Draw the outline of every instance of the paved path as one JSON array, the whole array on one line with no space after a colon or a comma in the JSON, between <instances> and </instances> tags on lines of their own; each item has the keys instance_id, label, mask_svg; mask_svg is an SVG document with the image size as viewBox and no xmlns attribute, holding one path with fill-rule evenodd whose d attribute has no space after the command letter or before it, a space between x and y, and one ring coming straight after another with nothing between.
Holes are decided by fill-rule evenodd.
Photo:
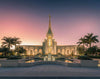
<instances>
[{"instance_id":1,"label":"paved path","mask_svg":"<svg viewBox=\"0 0 100 79\"><path fill-rule=\"evenodd\" d=\"M0 68L0 76L26 76L24 77L28 76L32 77L30 76L58 76L56 77L63 76L79 76L79 77L83 76L88 77L86 76L91 76L98 77L99 76L100 78L100 68L88 68L74 67L69 67L58 65L38 65L40 66L26 67L20 68L22 67L18 68Z\"/></svg>"}]
</instances>

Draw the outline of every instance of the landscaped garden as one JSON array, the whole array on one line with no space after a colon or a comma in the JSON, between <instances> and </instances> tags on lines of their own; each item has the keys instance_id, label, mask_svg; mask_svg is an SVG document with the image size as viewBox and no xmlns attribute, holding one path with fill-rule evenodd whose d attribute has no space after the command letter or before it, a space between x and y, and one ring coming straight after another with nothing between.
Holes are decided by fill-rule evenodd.
<instances>
[{"instance_id":1,"label":"landscaped garden","mask_svg":"<svg viewBox=\"0 0 100 79\"><path fill-rule=\"evenodd\" d=\"M3 40L0 50L0 55L1 53L0 58L14 59L19 59L23 58L23 55L21 55L26 53L26 50L22 47L20 46L21 42L19 38L13 37L14 38L10 37L3 37L2 40Z\"/></svg>"},{"instance_id":2,"label":"landscaped garden","mask_svg":"<svg viewBox=\"0 0 100 79\"><path fill-rule=\"evenodd\" d=\"M72 53L68 56L65 56L60 53L59 53L56 55L54 55L56 61L67 61L65 60L73 62L74 59L85 60L100 59L100 48L96 46L96 43L100 42L99 41L97 38L99 37L97 36L92 33L89 33L83 37L81 37L77 43L78 45L77 50L79 54L76 56ZM0 58L5 58L9 60L20 59L34 60L33 59L36 61L43 61L44 59L45 54L44 56L43 54L39 53L34 56L31 55L31 56L26 55L26 49L25 49L20 45L21 43L20 39L16 37L3 37L2 40L3 40L0 50Z\"/></svg>"},{"instance_id":3,"label":"landscaped garden","mask_svg":"<svg viewBox=\"0 0 100 79\"><path fill-rule=\"evenodd\" d=\"M89 33L83 37L80 38L79 41L78 43L77 41L78 47L77 49L79 53L78 59L82 59L86 60L84 59L88 60L92 60L94 58L99 58L100 60L100 48L96 46L96 43L100 42L99 41L97 38L99 37L95 35L92 34L94 33Z\"/></svg>"}]
</instances>

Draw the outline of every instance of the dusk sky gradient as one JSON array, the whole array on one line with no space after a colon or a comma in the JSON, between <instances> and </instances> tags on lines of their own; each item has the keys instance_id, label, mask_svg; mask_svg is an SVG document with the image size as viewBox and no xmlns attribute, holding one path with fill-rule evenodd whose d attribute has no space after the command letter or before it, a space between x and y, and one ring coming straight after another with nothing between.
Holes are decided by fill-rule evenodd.
<instances>
[{"instance_id":1,"label":"dusk sky gradient","mask_svg":"<svg viewBox=\"0 0 100 79\"><path fill-rule=\"evenodd\" d=\"M76 43L81 36L82 38L85 34L90 33L94 33L94 34L99 36L98 40L99 39L100 41L100 0L0 0L0 39L1 39L5 36L15 36L20 38L22 42L22 44L29 45L42 45L42 43L46 37L47 29L48 31L49 17L49 13L51 16L52 30L54 35L54 39L56 40L58 45L72 45L76 44ZM100 46L100 43L96 44ZM3 40L0 40L0 44L2 41Z\"/></svg>"}]
</instances>

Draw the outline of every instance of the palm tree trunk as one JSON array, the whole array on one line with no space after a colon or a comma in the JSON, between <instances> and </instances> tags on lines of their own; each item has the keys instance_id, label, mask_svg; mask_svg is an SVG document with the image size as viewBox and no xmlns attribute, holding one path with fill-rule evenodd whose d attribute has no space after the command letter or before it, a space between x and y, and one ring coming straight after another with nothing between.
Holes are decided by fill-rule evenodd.
<instances>
[{"instance_id":1,"label":"palm tree trunk","mask_svg":"<svg viewBox=\"0 0 100 79\"><path fill-rule=\"evenodd\" d=\"M83 46L84 48L84 44L83 42Z\"/></svg>"},{"instance_id":2,"label":"palm tree trunk","mask_svg":"<svg viewBox=\"0 0 100 79\"><path fill-rule=\"evenodd\" d=\"M8 45L9 51L10 49L10 42Z\"/></svg>"},{"instance_id":3,"label":"palm tree trunk","mask_svg":"<svg viewBox=\"0 0 100 79\"><path fill-rule=\"evenodd\" d=\"M91 47L91 43L90 42L89 47Z\"/></svg>"}]
</instances>

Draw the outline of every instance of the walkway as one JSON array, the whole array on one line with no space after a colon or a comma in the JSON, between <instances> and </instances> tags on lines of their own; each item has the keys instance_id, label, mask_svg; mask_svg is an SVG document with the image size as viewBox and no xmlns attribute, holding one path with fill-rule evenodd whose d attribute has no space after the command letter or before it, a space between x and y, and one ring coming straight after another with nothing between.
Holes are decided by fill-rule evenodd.
<instances>
[{"instance_id":1,"label":"walkway","mask_svg":"<svg viewBox=\"0 0 100 79\"><path fill-rule=\"evenodd\" d=\"M58 76L56 77L65 76L81 76L79 77L83 76L87 77L88 76L95 76L95 77L99 76L100 78L100 68L87 68L73 67L68 67L60 65L37 65L39 66L27 67L13 68L0 68L0 76L31 76L29 77L34 76Z\"/></svg>"}]
</instances>

